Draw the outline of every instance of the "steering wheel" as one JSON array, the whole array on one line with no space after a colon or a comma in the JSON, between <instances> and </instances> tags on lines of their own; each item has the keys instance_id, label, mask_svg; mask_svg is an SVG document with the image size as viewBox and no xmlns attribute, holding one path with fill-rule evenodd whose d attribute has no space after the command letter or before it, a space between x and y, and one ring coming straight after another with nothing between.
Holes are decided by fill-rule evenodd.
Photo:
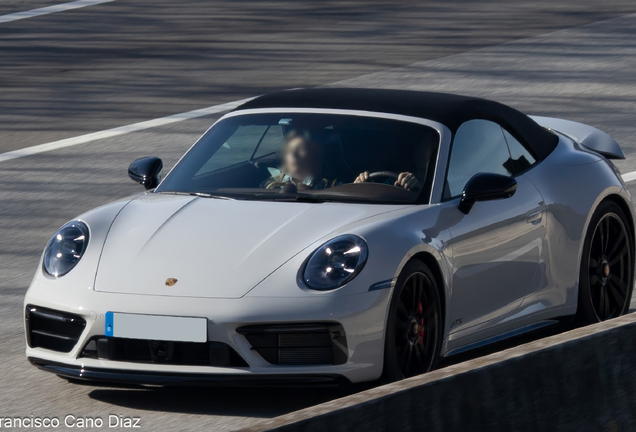
<instances>
[{"instance_id":1,"label":"steering wheel","mask_svg":"<svg viewBox=\"0 0 636 432\"><path fill-rule=\"evenodd\" d=\"M378 178L387 178L392 179L395 181L397 181L399 177L399 174L391 171L376 171L378 172L373 172L369 174L369 178L371 179Z\"/></svg>"}]
</instances>

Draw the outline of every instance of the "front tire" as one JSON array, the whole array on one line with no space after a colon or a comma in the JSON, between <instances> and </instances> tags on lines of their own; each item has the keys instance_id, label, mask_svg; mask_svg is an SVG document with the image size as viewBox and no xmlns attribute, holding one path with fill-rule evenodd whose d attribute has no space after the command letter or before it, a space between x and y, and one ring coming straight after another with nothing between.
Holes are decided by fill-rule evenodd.
<instances>
[{"instance_id":1,"label":"front tire","mask_svg":"<svg viewBox=\"0 0 636 432\"><path fill-rule=\"evenodd\" d=\"M600 322L623 315L629 310L633 289L634 269L632 232L628 229L629 223L623 211L616 203L608 201L600 204L593 216L587 231L584 245L579 278L579 295L576 319L577 324L584 325Z\"/></svg>"},{"instance_id":2,"label":"front tire","mask_svg":"<svg viewBox=\"0 0 636 432\"><path fill-rule=\"evenodd\" d=\"M442 320L441 305L438 288L434 277L430 269L422 262L418 260L413 260L406 265L398 278L391 301L386 331L383 380L391 382L428 372L433 368L438 358L441 345Z\"/></svg>"}]
</instances>

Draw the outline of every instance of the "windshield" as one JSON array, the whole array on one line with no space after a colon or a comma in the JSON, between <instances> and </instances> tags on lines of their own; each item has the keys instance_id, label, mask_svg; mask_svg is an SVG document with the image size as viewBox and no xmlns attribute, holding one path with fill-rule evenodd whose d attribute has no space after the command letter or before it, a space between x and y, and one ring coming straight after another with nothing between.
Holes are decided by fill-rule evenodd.
<instances>
[{"instance_id":1,"label":"windshield","mask_svg":"<svg viewBox=\"0 0 636 432\"><path fill-rule=\"evenodd\" d=\"M349 115L303 113L244 114L228 118L218 123L206 133L175 167L155 192L193 194L223 198L292 201L330 201L376 203L427 203L430 196L440 135L431 127L404 121Z\"/></svg>"}]
</instances>

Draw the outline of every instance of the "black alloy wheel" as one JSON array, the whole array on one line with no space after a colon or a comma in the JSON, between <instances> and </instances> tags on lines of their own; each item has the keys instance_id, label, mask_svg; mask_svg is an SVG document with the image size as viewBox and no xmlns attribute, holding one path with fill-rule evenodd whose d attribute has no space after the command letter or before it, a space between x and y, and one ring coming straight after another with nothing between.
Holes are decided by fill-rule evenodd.
<instances>
[{"instance_id":1,"label":"black alloy wheel","mask_svg":"<svg viewBox=\"0 0 636 432\"><path fill-rule=\"evenodd\" d=\"M441 336L441 307L436 281L429 268L420 261L412 261L406 265L396 284L391 304L386 336L384 378L389 381L393 381L425 373L433 368L439 355Z\"/></svg>"},{"instance_id":2,"label":"black alloy wheel","mask_svg":"<svg viewBox=\"0 0 636 432\"><path fill-rule=\"evenodd\" d=\"M629 236L624 225L618 216L613 213L608 213L599 221L591 244L590 257L588 263L591 299L598 317L602 321L621 315L625 309L627 296L629 289L629 280L632 273L631 251L629 245Z\"/></svg>"},{"instance_id":3,"label":"black alloy wheel","mask_svg":"<svg viewBox=\"0 0 636 432\"><path fill-rule=\"evenodd\" d=\"M606 202L601 205L592 219L583 253L580 278L579 309L577 316L580 324L585 324L603 321L620 316L628 311L632 296L634 271L632 234L628 228L626 217L618 205L611 202Z\"/></svg>"}]
</instances>

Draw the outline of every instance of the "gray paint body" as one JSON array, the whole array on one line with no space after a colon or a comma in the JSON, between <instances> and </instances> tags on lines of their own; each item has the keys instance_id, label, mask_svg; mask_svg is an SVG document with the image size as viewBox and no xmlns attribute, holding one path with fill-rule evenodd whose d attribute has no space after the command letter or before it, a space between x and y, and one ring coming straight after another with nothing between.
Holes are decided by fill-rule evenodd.
<instances>
[{"instance_id":1,"label":"gray paint body","mask_svg":"<svg viewBox=\"0 0 636 432\"><path fill-rule=\"evenodd\" d=\"M630 197L616 169L608 160L561 134L558 146L553 153L527 172L517 177L519 188L511 199L478 203L467 216L450 226L452 273L445 276L452 282L447 311L445 352L449 353L466 345L482 341L547 320L574 314L577 310L579 269L584 236L595 207L608 195L615 195L626 203L630 203ZM441 204L451 215L462 218L453 212L458 202L450 201ZM460 318L463 324L451 329L449 325ZM628 207L632 221L634 214L631 203Z\"/></svg>"},{"instance_id":2,"label":"gray paint body","mask_svg":"<svg viewBox=\"0 0 636 432\"><path fill-rule=\"evenodd\" d=\"M417 254L427 254L437 263L442 281L444 316L442 356L576 313L582 241L595 207L609 195L623 201L634 220L632 202L617 169L602 155L561 134L558 146L548 157L517 177L518 191L508 199L477 202L467 216L458 210L459 198L443 202L441 198L451 140L450 131L444 125L419 118L359 111L315 110L391 118L434 126L441 136L434 184L429 205L377 205L334 203L281 203L229 201L148 193L99 208L78 217L90 226L91 241L81 261L68 275L55 279L43 273L41 262L23 303L81 314L88 322L79 344L68 354L27 347L26 355L69 365L158 372L273 374L340 374L355 382L379 379L383 369L386 324L395 283L405 264ZM229 344L248 362L248 368L228 368L127 363L77 357L84 343L93 336L104 334L103 313L110 312L208 318L208 339ZM246 339L235 328L248 324L297 322L340 321L347 336L349 362L340 366L272 366L252 350ZM342 234L357 234L367 241L370 255L364 269L352 281L338 289L324 292L309 289L298 276L304 262L322 243ZM171 291L162 284L168 276L180 278L179 287ZM233 116L273 110L244 110L227 114ZM188 253L170 249L170 245L185 245ZM260 215L260 228L252 229L254 215ZM576 131L564 130L564 134L575 137ZM285 113L301 109L279 109ZM221 219L212 222L208 214ZM198 235L207 228L209 235Z\"/></svg>"}]
</instances>

